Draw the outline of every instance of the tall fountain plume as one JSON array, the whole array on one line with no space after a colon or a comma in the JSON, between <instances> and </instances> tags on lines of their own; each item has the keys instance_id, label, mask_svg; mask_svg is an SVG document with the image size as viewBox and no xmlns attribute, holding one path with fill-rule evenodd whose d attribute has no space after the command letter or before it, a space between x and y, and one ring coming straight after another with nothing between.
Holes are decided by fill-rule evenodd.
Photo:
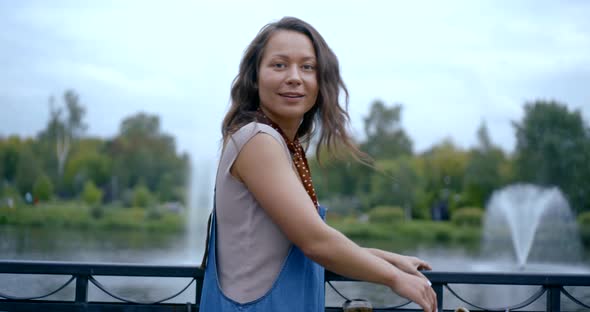
<instances>
[{"instance_id":1,"label":"tall fountain plume","mask_svg":"<svg viewBox=\"0 0 590 312\"><path fill-rule=\"evenodd\" d=\"M187 263L200 263L201 258L204 251L208 216L212 208L214 183L214 166L215 162L210 160L200 159L198 165L193 165L190 171L191 172L189 185L187 223Z\"/></svg>"},{"instance_id":2,"label":"tall fountain plume","mask_svg":"<svg viewBox=\"0 0 590 312\"><path fill-rule=\"evenodd\" d=\"M488 255L496 255L504 253L512 247L519 266L523 268L528 261L547 262L573 262L580 261L582 253L582 247L576 221L567 201L564 196L558 188L545 188L533 185L523 184L515 184L494 192L487 206L484 227L484 253Z\"/></svg>"}]
</instances>

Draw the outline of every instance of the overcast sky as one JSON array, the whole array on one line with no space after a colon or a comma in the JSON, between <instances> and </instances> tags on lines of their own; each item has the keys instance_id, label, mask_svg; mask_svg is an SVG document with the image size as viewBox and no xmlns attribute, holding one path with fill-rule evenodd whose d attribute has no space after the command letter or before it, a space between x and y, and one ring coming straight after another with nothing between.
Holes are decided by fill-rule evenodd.
<instances>
[{"instance_id":1,"label":"overcast sky","mask_svg":"<svg viewBox=\"0 0 590 312\"><path fill-rule=\"evenodd\" d=\"M514 149L514 133L510 122L522 118L524 102L538 98L559 100L582 112L588 122L590 113L590 1L278 1L0 1L0 135L34 135L45 127L49 115L47 100L50 95L60 96L68 87L76 90L87 109L88 134L106 137L115 135L122 119L141 110L161 116L163 130L175 136L180 150L189 152L196 160L213 161L217 156L220 124L228 105L230 84L236 74L242 53L261 27L286 15L299 17L314 25L339 57L342 73L350 92L350 113L355 134L362 134L362 119L374 98L390 103L404 103L402 124L413 140L416 151L421 151L449 136L463 148L475 144L477 125L486 120L493 140L507 150Z\"/></svg>"}]
</instances>

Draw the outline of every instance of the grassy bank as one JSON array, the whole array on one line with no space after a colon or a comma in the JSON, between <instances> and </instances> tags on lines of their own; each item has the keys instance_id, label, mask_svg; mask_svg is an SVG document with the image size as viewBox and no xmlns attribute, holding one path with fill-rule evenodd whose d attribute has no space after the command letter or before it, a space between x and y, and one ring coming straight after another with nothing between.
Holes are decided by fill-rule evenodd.
<instances>
[{"instance_id":1,"label":"grassy bank","mask_svg":"<svg viewBox=\"0 0 590 312\"><path fill-rule=\"evenodd\" d=\"M450 222L439 222L420 220L404 221L388 224L359 223L354 218L343 218L330 221L328 218L329 224L340 231L348 237L357 242L392 242L397 246L404 248L420 245L428 246L439 245L455 245L465 247L469 249L478 248L483 234L483 228L475 226L458 226ZM590 227L585 227L580 225L579 228L580 237L585 249L590 251Z\"/></svg>"},{"instance_id":2,"label":"grassy bank","mask_svg":"<svg viewBox=\"0 0 590 312\"><path fill-rule=\"evenodd\" d=\"M482 232L481 228L477 227L463 226L457 226L449 222L438 222L418 220L412 221L405 221L388 224L383 224L361 223L349 218L344 219L329 221L329 224L340 231L348 237L358 242L373 241L395 242L402 247L408 247L417 245L436 245L440 244L451 245L458 245L470 248L477 248L480 244Z\"/></svg>"},{"instance_id":3,"label":"grassy bank","mask_svg":"<svg viewBox=\"0 0 590 312\"><path fill-rule=\"evenodd\" d=\"M77 229L135 230L149 230L169 232L179 232L185 229L184 215L175 213L157 211L140 208L128 208L113 206L104 206L93 209L80 202L53 202L40 204L33 206L18 206L14 208L0 208L0 225L30 226L41 227L61 227Z\"/></svg>"}]
</instances>

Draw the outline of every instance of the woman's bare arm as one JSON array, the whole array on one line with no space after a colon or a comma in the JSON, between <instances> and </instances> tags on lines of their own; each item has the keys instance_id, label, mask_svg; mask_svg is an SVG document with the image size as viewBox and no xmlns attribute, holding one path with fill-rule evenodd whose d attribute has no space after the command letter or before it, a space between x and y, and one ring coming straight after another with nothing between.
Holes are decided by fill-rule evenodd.
<instances>
[{"instance_id":1,"label":"woman's bare arm","mask_svg":"<svg viewBox=\"0 0 590 312\"><path fill-rule=\"evenodd\" d=\"M436 311L436 296L426 281L416 276L404 272L387 261L360 247L340 233L323 222L319 217L317 211L299 179L290 164L281 145L272 136L262 133L256 135L243 147L232 168L232 173L244 183L273 221L278 225L288 238L292 242L302 250L306 256L332 271L351 278L382 284L388 286L397 293L414 301L426 311Z\"/></svg>"}]
</instances>

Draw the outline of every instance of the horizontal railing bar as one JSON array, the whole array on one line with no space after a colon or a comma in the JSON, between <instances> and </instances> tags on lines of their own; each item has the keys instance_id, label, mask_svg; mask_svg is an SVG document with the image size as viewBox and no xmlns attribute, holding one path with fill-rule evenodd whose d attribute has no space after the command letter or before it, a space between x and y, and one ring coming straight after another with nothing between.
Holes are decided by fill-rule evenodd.
<instances>
[{"instance_id":1,"label":"horizontal railing bar","mask_svg":"<svg viewBox=\"0 0 590 312\"><path fill-rule=\"evenodd\" d=\"M386 311L407 312L423 312L423 309L415 308L403 308L391 310L379 309L378 307L377 309L373 308L373 311L377 312L380 311ZM325 310L327 312L342 312L342 307L326 307ZM469 311L472 312L486 312L488 311L470 308ZM517 310L517 312L541 312L538 310ZM443 312L453 312L456 310L454 309L444 309Z\"/></svg>"},{"instance_id":2,"label":"horizontal railing bar","mask_svg":"<svg viewBox=\"0 0 590 312\"><path fill-rule=\"evenodd\" d=\"M93 263L65 262L43 261L24 261L0 260L0 273L33 274L68 275L96 275L119 276L141 276L164 277L182 277L202 279L204 275L204 271L197 266L191 265L158 265L136 264L110 263Z\"/></svg>"},{"instance_id":3,"label":"horizontal railing bar","mask_svg":"<svg viewBox=\"0 0 590 312\"><path fill-rule=\"evenodd\" d=\"M533 285L556 286L590 286L590 274L563 274L531 273L492 273L476 272L472 273L460 272L431 272L427 271L423 274L434 284L487 284L510 285ZM331 272L326 271L326 281L357 281L336 274Z\"/></svg>"},{"instance_id":4,"label":"horizontal railing bar","mask_svg":"<svg viewBox=\"0 0 590 312\"><path fill-rule=\"evenodd\" d=\"M157 265L114 263L89 263L44 261L0 260L0 273L33 274L84 275L133 276L170 277L191 277L202 279L205 272L195 265ZM464 272L427 272L423 272L433 283L446 284L486 284L517 285L574 286L590 286L590 274L558 274L536 273L496 273L474 272L470 273ZM326 280L335 281L355 281L345 277L326 271Z\"/></svg>"},{"instance_id":5,"label":"horizontal railing bar","mask_svg":"<svg viewBox=\"0 0 590 312\"><path fill-rule=\"evenodd\" d=\"M140 304L134 304L132 305L123 303L103 302L90 302L82 304L65 301L0 301L0 312L4 309L8 311L31 312L43 311L78 312L82 311L86 312L101 311L130 311L163 312L170 312L187 311L187 305L180 303L167 303L146 305ZM191 302L191 311L195 312L199 311L198 306Z\"/></svg>"},{"instance_id":6,"label":"horizontal railing bar","mask_svg":"<svg viewBox=\"0 0 590 312\"><path fill-rule=\"evenodd\" d=\"M204 272L201 268L195 265L152 265L128 263L89 263L44 261L0 260L0 274L13 274L70 275L78 278L97 276L113 276L170 277L193 278L202 283ZM540 285L546 288L560 288L564 286L590 286L590 274L556 274L515 272L517 273L455 272L434 272L428 271L424 273L432 283L434 288L449 284L477 284L500 285ZM50 311L100 311L104 310L115 311L186 311L188 306L184 304L131 304L112 302L85 302L86 298L80 302L73 301L19 300L1 299L0 304L0 311L36 311L40 309ZM351 279L326 271L326 281L356 281ZM400 309L375 309L375 311L421 311L418 309L402 308ZM326 311L340 311L341 307L326 307ZM190 307L190 311L198 311L198 307L193 303ZM524 312L528 310L518 310Z\"/></svg>"}]
</instances>

